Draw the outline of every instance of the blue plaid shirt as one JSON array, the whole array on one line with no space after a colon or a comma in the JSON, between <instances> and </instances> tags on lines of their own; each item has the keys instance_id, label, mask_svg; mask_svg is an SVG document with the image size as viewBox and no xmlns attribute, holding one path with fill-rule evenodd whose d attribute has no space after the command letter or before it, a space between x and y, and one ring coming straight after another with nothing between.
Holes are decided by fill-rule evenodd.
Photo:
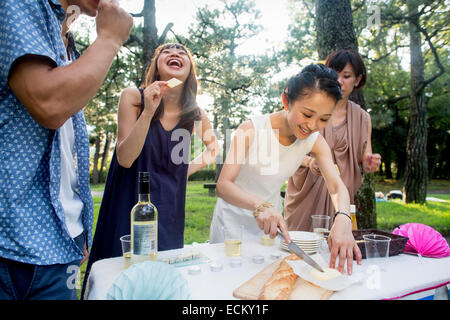
<instances>
[{"instance_id":1,"label":"blue plaid shirt","mask_svg":"<svg viewBox=\"0 0 450 320\"><path fill-rule=\"evenodd\" d=\"M38 265L65 264L82 258L83 254L72 239L66 226L64 212L59 198L61 167L60 139L59 130L51 130L43 127L33 120L23 105L16 97L8 85L10 71L17 59L26 55L44 56L56 67L68 64L67 52L61 37L62 22L65 18L65 12L57 0L2 0L0 6L0 257L17 261ZM80 111L72 117L75 137L75 153L78 182L78 193L84 205L82 216L83 225L88 237L88 245L91 245L93 218L93 204L89 184L89 141L83 112ZM76 59L79 55L74 46L69 46L70 55Z\"/></svg>"}]
</instances>

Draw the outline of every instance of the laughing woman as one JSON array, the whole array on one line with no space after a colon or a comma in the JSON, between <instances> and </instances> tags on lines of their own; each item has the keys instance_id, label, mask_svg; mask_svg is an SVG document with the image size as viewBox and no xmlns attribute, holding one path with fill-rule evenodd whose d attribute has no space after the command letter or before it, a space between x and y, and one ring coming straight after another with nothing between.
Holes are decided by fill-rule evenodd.
<instances>
[{"instance_id":1,"label":"laughing woman","mask_svg":"<svg viewBox=\"0 0 450 320\"><path fill-rule=\"evenodd\" d=\"M178 44L166 44L157 48L148 71L144 88L128 88L122 92L119 103L117 143L108 174L87 270L97 260L122 255L120 237L130 233L130 212L138 199L137 178L140 171L150 172L151 186L151 200L158 210L158 251L184 247L184 237L186 185L188 176L206 166L214 160L218 145L210 124L203 110L198 107L196 102L197 82L194 62L188 49ZM191 133L197 134L206 146L205 151L189 163ZM179 79L183 83L174 87L168 85L168 81L173 78Z\"/></svg>"}]
</instances>

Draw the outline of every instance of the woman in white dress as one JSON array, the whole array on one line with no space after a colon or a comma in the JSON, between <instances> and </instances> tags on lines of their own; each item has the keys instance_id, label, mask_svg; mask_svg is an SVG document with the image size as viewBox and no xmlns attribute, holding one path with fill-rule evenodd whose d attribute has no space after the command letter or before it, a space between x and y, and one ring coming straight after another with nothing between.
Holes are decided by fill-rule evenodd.
<instances>
[{"instance_id":1,"label":"woman in white dress","mask_svg":"<svg viewBox=\"0 0 450 320\"><path fill-rule=\"evenodd\" d=\"M361 263L361 254L352 234L352 225L349 213L349 194L334 165L329 147L318 131L323 128L330 118L338 100L342 99L342 95L336 72L320 64L307 66L298 74L289 80L282 95L284 110L270 114L258 116L241 124L235 133L217 184L218 199L215 208L210 231L210 243L224 242L222 227L244 225L245 232L257 235L262 230L273 238L277 235L277 227L281 230L286 242L290 242L289 234L282 213L282 202L280 190L284 183L300 166L305 155L311 152L316 158L337 212L328 240L331 254L330 267L335 268L337 257L339 256L338 271L343 272L347 260L347 273L352 274L353 254L358 264Z\"/></svg>"}]
</instances>

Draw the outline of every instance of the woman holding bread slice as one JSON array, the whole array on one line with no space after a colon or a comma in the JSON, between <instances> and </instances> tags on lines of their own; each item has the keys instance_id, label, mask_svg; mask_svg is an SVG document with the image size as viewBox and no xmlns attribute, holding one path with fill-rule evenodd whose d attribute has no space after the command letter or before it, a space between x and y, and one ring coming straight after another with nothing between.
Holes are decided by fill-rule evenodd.
<instances>
[{"instance_id":1,"label":"woman holding bread slice","mask_svg":"<svg viewBox=\"0 0 450 320\"><path fill-rule=\"evenodd\" d=\"M352 225L349 213L350 205L348 191L336 171L328 145L318 131L324 127L330 118L337 103L342 96L337 73L321 64L307 66L289 80L282 94L282 103L285 110L256 117L241 124L236 131L217 183L217 193L219 197L215 207L210 233L210 241L214 243L223 241L222 226L244 225L247 233L257 236L262 230L274 238L279 227L287 243L291 242L282 213L282 205L280 190L286 180L297 170L306 154L311 153L315 155L330 194L335 200L337 214L329 236L331 254L330 267L335 268L337 257L339 256L338 271L343 272L347 261L347 272L351 274L354 254L358 263L361 263L361 254L352 234Z\"/></svg>"},{"instance_id":2,"label":"woman holding bread slice","mask_svg":"<svg viewBox=\"0 0 450 320\"><path fill-rule=\"evenodd\" d=\"M170 43L162 45L156 49L146 76L144 88L127 88L122 92L119 102L117 143L108 174L87 270L97 260L122 255L120 236L130 234L130 211L138 200L138 187L137 182L138 172L150 172L150 200L158 208L158 251L184 247L185 201L188 176L208 165L214 160L218 145L210 123L204 111L198 107L196 100L197 90L197 82L195 66L190 51L182 45ZM198 134L206 147L202 154L190 162L190 143L192 133Z\"/></svg>"}]
</instances>

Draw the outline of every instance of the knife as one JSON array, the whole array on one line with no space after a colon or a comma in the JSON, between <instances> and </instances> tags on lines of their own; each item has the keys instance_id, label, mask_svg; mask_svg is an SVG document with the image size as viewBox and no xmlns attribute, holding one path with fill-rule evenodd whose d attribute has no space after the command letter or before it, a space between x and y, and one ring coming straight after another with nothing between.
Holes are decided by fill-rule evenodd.
<instances>
[{"instance_id":1,"label":"knife","mask_svg":"<svg viewBox=\"0 0 450 320\"><path fill-rule=\"evenodd\" d=\"M298 246L292 241L288 244L288 249L299 257L301 258L308 264L314 268L321 272L325 272L321 267ZM284 238L279 228L278 227L277 233L278 231L278 235Z\"/></svg>"}]
</instances>

